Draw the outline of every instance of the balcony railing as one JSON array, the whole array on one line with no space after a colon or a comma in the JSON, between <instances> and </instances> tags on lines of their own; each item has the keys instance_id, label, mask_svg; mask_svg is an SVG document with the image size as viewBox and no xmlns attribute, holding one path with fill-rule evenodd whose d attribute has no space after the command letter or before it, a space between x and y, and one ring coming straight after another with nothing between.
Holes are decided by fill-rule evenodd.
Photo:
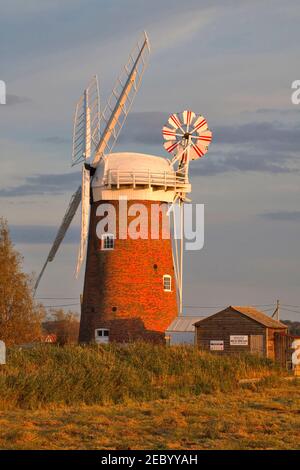
<instances>
[{"instance_id":1,"label":"balcony railing","mask_svg":"<svg viewBox=\"0 0 300 470\"><path fill-rule=\"evenodd\" d=\"M180 175L175 172L166 172L138 171L131 171L109 170L105 173L101 184L110 188L115 186L118 190L122 186L129 186L135 188L138 186L148 187L150 188L154 186L159 188L178 190L180 189L184 191L189 189L189 182L185 176Z\"/></svg>"}]
</instances>

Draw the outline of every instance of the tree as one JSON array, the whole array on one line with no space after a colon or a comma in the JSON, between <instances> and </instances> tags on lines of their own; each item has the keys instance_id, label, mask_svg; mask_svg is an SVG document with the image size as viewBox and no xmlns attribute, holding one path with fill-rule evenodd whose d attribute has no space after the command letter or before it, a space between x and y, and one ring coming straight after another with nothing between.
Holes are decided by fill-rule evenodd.
<instances>
[{"instance_id":1,"label":"tree","mask_svg":"<svg viewBox=\"0 0 300 470\"><path fill-rule=\"evenodd\" d=\"M288 330L289 334L297 336L300 336L300 322L298 321L283 320L282 323L284 323L288 328Z\"/></svg>"},{"instance_id":2,"label":"tree","mask_svg":"<svg viewBox=\"0 0 300 470\"><path fill-rule=\"evenodd\" d=\"M21 344L40 340L41 334L41 320L44 313L41 305L35 304L32 293L31 278L29 275L22 272L22 258L13 245L10 236L7 222L4 218L0 218L0 339L4 340L7 345Z\"/></svg>"},{"instance_id":3,"label":"tree","mask_svg":"<svg viewBox=\"0 0 300 470\"><path fill-rule=\"evenodd\" d=\"M74 343L77 343L78 339L79 331L79 320L77 314L71 311L65 313L63 309L52 309L50 312L50 319L43 323L43 328L47 333L56 335L58 344L62 345Z\"/></svg>"}]
</instances>

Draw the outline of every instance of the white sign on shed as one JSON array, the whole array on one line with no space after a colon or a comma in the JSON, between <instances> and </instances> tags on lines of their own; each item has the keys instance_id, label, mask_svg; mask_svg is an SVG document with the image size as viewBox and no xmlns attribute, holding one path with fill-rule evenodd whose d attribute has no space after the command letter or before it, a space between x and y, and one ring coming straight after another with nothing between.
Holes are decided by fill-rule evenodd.
<instances>
[{"instance_id":1,"label":"white sign on shed","mask_svg":"<svg viewBox=\"0 0 300 470\"><path fill-rule=\"evenodd\" d=\"M223 351L224 349L224 341L222 340L210 340L210 350L219 350Z\"/></svg>"},{"instance_id":2,"label":"white sign on shed","mask_svg":"<svg viewBox=\"0 0 300 470\"><path fill-rule=\"evenodd\" d=\"M6 347L5 343L1 340L0 341L0 364L6 364Z\"/></svg>"},{"instance_id":3,"label":"white sign on shed","mask_svg":"<svg viewBox=\"0 0 300 470\"><path fill-rule=\"evenodd\" d=\"M230 335L230 345L233 346L247 346L248 344L248 335Z\"/></svg>"}]
</instances>

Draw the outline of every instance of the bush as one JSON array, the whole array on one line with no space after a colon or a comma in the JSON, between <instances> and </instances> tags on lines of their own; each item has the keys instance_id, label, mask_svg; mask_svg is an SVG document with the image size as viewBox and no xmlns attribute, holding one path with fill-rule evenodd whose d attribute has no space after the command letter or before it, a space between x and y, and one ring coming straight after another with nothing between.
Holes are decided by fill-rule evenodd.
<instances>
[{"instance_id":1,"label":"bush","mask_svg":"<svg viewBox=\"0 0 300 470\"><path fill-rule=\"evenodd\" d=\"M123 403L127 401L139 402L174 396L184 396L233 390L237 387L239 378L258 377L265 377L278 372L278 368L269 360L249 355L231 357L214 355L188 346L167 347L145 343L132 343L127 345L115 344L96 346L71 346L60 347L52 345L41 345L29 350L17 349L9 349L7 365L0 368L0 398L4 407L35 408L51 404L62 405Z\"/></svg>"}]
</instances>

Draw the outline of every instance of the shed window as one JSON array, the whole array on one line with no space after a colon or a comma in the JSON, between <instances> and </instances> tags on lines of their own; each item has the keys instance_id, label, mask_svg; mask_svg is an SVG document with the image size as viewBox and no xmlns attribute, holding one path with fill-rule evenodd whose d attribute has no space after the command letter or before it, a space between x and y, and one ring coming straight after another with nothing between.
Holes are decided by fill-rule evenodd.
<instances>
[{"instance_id":1,"label":"shed window","mask_svg":"<svg viewBox=\"0 0 300 470\"><path fill-rule=\"evenodd\" d=\"M114 248L115 238L113 234L104 234L102 235L101 244L101 249L104 250L113 250Z\"/></svg>"},{"instance_id":2,"label":"shed window","mask_svg":"<svg viewBox=\"0 0 300 470\"><path fill-rule=\"evenodd\" d=\"M171 276L169 275L164 275L163 278L163 285L164 291L171 291L172 284L171 281Z\"/></svg>"}]
</instances>

